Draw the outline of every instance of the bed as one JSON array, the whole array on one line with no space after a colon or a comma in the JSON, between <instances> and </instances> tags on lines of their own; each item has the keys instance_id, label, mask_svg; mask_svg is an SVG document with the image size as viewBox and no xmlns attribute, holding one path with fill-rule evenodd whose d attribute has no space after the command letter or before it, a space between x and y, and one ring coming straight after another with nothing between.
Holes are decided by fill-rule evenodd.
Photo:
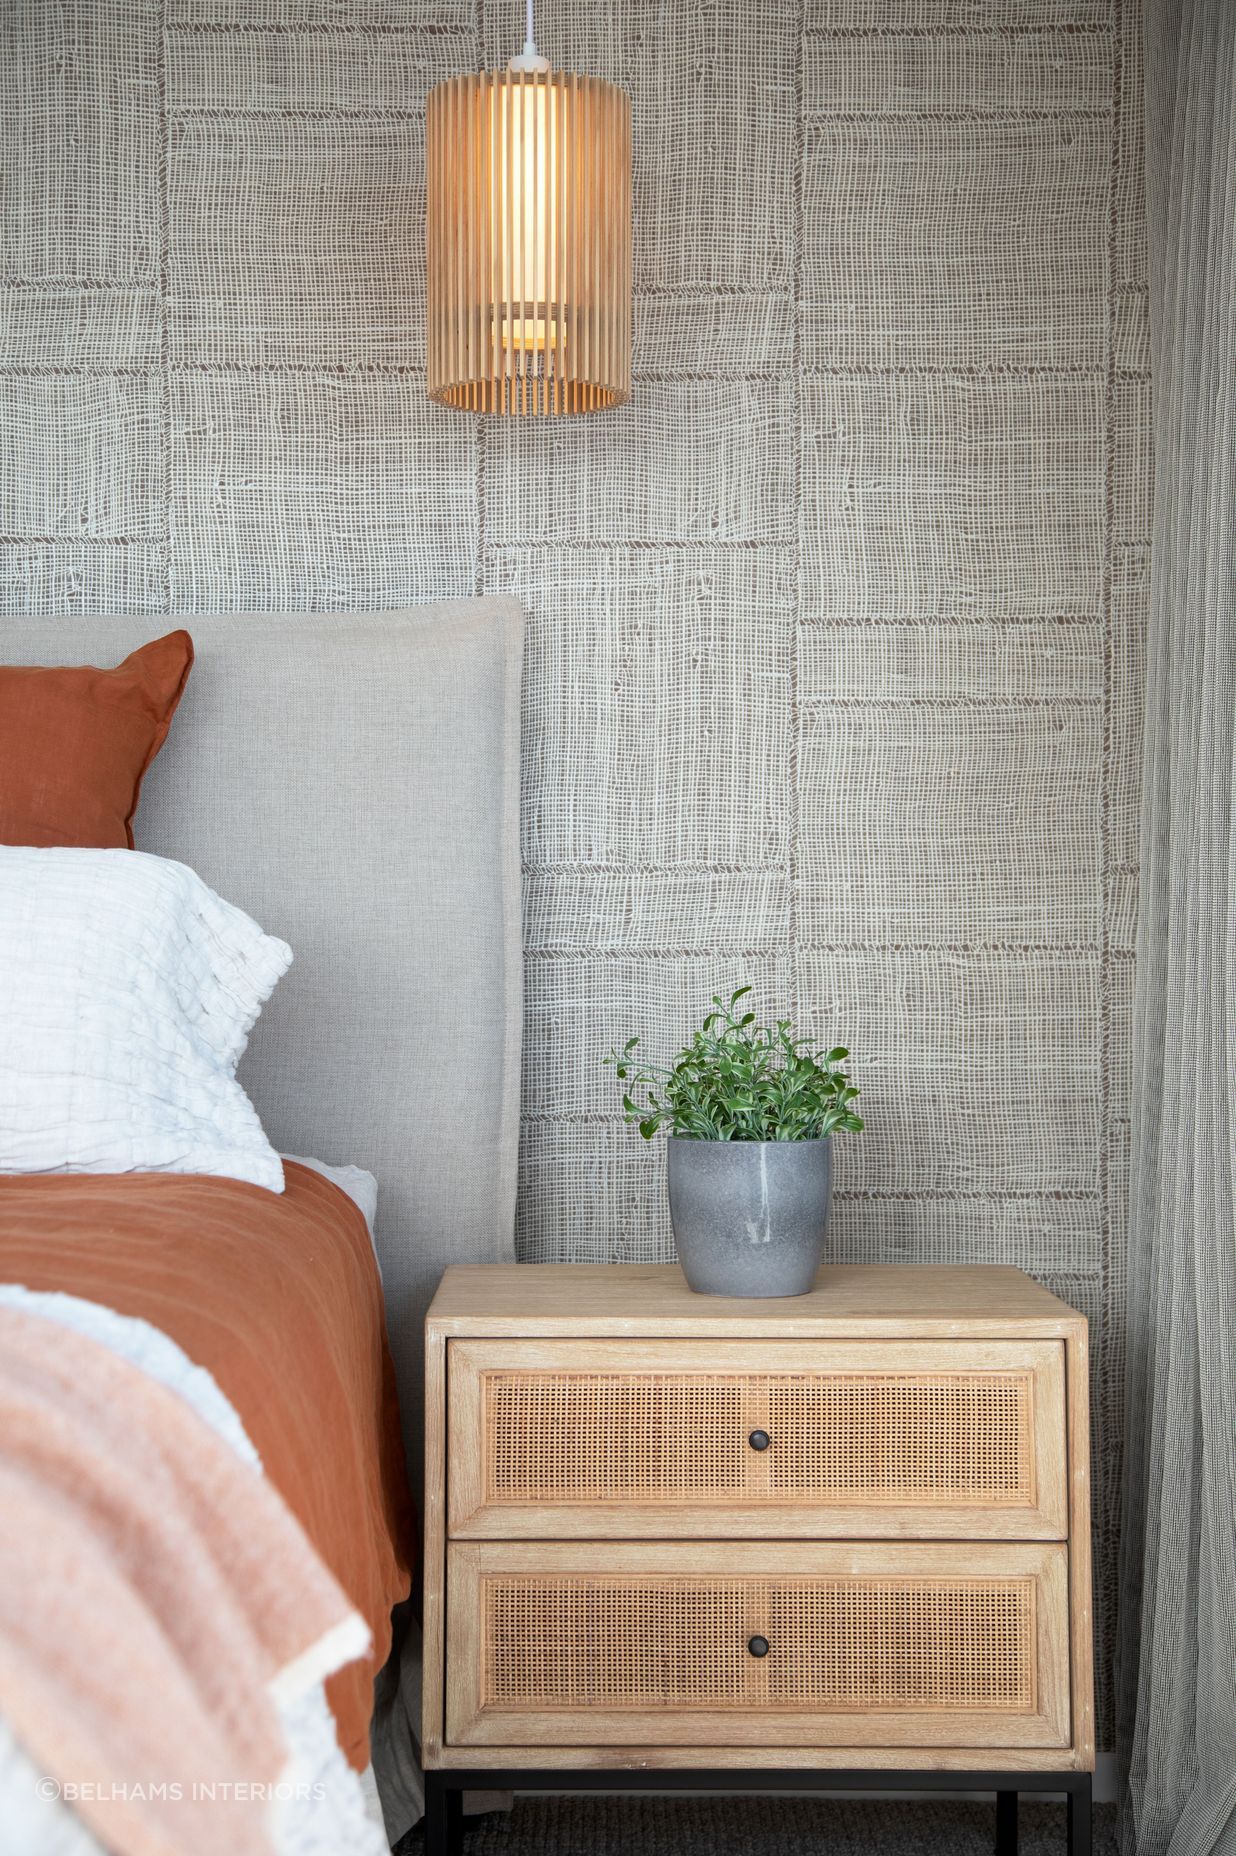
<instances>
[{"instance_id":1,"label":"bed","mask_svg":"<svg viewBox=\"0 0 1236 1856\"><path fill-rule=\"evenodd\" d=\"M0 1180L0 1309L47 1314L103 1329L126 1366L173 1388L198 1422L252 1453L370 1626L371 1646L331 1675L324 1699L288 1730L304 1742L304 1759L329 1763L337 1794L287 1818L282 1853L368 1848L339 1767L364 1767L374 1670L387 1658L390 1606L406 1590L416 1539L408 1503L420 1486L422 1315L445 1264L512 1257L521 1015L518 747L522 616L512 601L476 600L377 615L217 617L177 620L192 632L197 660L166 744L146 777L136 824L136 849L179 860L295 950L295 961L257 1024L239 1075L278 1151L366 1169L380 1185L373 1229L345 1190L315 1167L287 1160L282 1199L244 1182L149 1174ZM110 664L168 628L168 619L57 619L0 624L0 661L12 664ZM402 1688L414 1656L386 1662L373 1744L385 1755L387 1830L397 1835L416 1814L415 1764ZM78 1813L55 1801L37 1829L39 1852L96 1848ZM21 1767L22 1749L0 1739L0 1811Z\"/></svg>"}]
</instances>

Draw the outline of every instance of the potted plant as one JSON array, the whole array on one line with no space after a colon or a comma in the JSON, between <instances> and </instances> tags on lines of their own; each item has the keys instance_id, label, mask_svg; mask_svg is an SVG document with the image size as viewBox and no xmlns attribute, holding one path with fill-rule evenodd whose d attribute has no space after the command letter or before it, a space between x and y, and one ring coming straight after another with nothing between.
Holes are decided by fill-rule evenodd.
<instances>
[{"instance_id":1,"label":"potted plant","mask_svg":"<svg viewBox=\"0 0 1236 1856\"><path fill-rule=\"evenodd\" d=\"M841 1067L849 1053L843 1046L819 1053L793 1034L788 1019L764 1027L738 1005L752 989L743 985L727 1001L713 997L714 1008L671 1066L635 1065L636 1036L604 1058L624 1084L623 1111L649 1141L661 1127L668 1127L668 1187L671 1218L679 1259L690 1287L696 1292L741 1297L783 1297L805 1293L812 1287L821 1259L829 1211L831 1180L830 1137L835 1130L861 1130L863 1122L851 1106L859 1092ZM632 1098L634 1089L646 1096L642 1106Z\"/></svg>"}]
</instances>

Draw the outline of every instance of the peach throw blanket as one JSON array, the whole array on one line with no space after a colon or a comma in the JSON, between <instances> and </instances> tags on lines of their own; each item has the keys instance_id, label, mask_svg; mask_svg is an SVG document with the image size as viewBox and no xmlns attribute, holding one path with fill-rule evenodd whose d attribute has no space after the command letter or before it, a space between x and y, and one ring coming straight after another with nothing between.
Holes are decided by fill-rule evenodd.
<instances>
[{"instance_id":1,"label":"peach throw blanket","mask_svg":"<svg viewBox=\"0 0 1236 1856\"><path fill-rule=\"evenodd\" d=\"M273 1698L297 1693L368 1649L371 1634L272 1486L206 1425L177 1395L91 1339L33 1315L0 1308L0 1712L42 1773L79 1789L74 1807L110 1850L125 1856L269 1856L269 1792L283 1776L286 1755ZM194 1809L193 1800L214 1796L211 1810Z\"/></svg>"},{"instance_id":2,"label":"peach throw blanket","mask_svg":"<svg viewBox=\"0 0 1236 1856\"><path fill-rule=\"evenodd\" d=\"M0 1178L0 1279L37 1291L65 1292L147 1322L170 1337L194 1363L207 1371L239 1416L265 1471L372 1632L373 1648L326 1683L342 1749L358 1771L367 1765L374 1678L390 1650L392 1607L408 1596L413 1536L391 1356L386 1346L381 1283L367 1227L359 1209L336 1186L303 1166L288 1162L282 1196L237 1180L168 1174L15 1176Z\"/></svg>"}]
</instances>

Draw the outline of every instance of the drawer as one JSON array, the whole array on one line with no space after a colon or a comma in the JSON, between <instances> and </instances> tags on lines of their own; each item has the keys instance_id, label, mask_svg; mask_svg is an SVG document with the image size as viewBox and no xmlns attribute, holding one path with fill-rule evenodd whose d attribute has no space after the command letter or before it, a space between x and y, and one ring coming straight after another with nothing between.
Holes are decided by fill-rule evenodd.
<instances>
[{"instance_id":1,"label":"drawer","mask_svg":"<svg viewBox=\"0 0 1236 1856\"><path fill-rule=\"evenodd\" d=\"M454 1538L590 1537L839 1538L872 1537L1062 1539L1067 1533L1063 1345L1058 1341L618 1341L452 1340L448 1355L449 1531Z\"/></svg>"},{"instance_id":2,"label":"drawer","mask_svg":"<svg viewBox=\"0 0 1236 1856\"><path fill-rule=\"evenodd\" d=\"M451 1546L447 1574L447 1740L451 1744L486 1746L842 1746L1059 1747L1069 1745L1066 1548L1049 1545L482 1542Z\"/></svg>"}]
</instances>

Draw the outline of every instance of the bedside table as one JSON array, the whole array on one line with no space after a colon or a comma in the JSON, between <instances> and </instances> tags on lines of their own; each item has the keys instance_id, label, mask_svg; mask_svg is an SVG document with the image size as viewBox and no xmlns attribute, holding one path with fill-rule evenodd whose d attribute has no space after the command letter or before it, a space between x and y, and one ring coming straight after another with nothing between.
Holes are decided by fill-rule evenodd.
<instances>
[{"instance_id":1,"label":"bedside table","mask_svg":"<svg viewBox=\"0 0 1236 1856\"><path fill-rule=\"evenodd\" d=\"M448 1268L427 1317L423 1754L430 1856L454 1842L461 1790L975 1790L997 1793L996 1850L1015 1851L1019 1791L1067 1792L1071 1856L1089 1856L1093 1739L1086 1320L1014 1268L827 1267L806 1297L746 1302L691 1294L677 1266L526 1266Z\"/></svg>"}]
</instances>

